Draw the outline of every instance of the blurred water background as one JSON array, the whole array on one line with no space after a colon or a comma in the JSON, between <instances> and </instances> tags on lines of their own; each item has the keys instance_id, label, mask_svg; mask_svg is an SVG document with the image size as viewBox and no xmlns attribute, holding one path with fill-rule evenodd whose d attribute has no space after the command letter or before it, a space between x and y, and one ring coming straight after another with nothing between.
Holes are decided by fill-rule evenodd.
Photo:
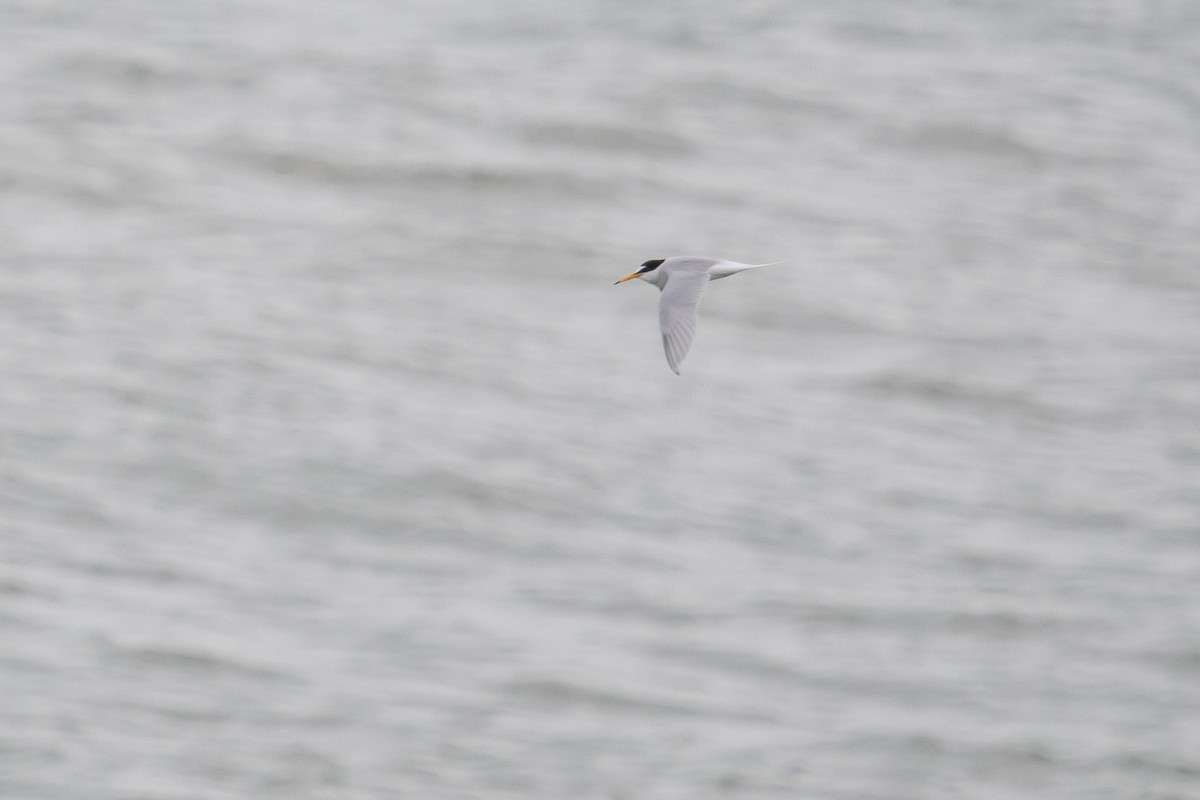
<instances>
[{"instance_id":1,"label":"blurred water background","mask_svg":"<svg viewBox=\"0 0 1200 800\"><path fill-rule=\"evenodd\" d=\"M0 797L18 800L289 798L877 798L1197 798L1200 784L1200 7L1190 0L640 3L613 0L260 2L13 0L0 8ZM651 286L610 284L645 260L675 253L788 263L720 282L706 295L698 338L679 378L664 363Z\"/></svg>"}]
</instances>

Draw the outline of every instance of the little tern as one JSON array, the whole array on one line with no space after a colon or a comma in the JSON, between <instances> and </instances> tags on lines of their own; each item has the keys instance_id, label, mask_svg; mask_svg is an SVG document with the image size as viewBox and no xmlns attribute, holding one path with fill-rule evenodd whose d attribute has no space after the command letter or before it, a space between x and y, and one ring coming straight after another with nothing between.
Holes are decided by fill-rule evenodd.
<instances>
[{"instance_id":1,"label":"little tern","mask_svg":"<svg viewBox=\"0 0 1200 800\"><path fill-rule=\"evenodd\" d=\"M639 270L618 280L614 285L639 278L658 287L661 293L659 305L659 321L666 358L671 369L679 375L679 367L691 346L695 334L699 301L708 281L729 276L745 270L777 264L747 264L703 257L676 256L664 259L654 259L644 262Z\"/></svg>"}]
</instances>

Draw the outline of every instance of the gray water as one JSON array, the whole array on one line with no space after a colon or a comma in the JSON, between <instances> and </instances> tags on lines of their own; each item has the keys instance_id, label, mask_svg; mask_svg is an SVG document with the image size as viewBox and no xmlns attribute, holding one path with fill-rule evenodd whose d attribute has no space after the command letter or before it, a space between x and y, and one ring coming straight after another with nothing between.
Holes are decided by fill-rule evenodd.
<instances>
[{"instance_id":1,"label":"gray water","mask_svg":"<svg viewBox=\"0 0 1200 800\"><path fill-rule=\"evenodd\" d=\"M433 2L112 2L22 0L0 8L0 798L19 800L226 798L878 798L1197 798L1200 785L1200 8L1193 1L810 3ZM651 286L611 283L648 258L691 253L782 265L722 280L705 295L698 338L679 378L663 360Z\"/></svg>"}]
</instances>

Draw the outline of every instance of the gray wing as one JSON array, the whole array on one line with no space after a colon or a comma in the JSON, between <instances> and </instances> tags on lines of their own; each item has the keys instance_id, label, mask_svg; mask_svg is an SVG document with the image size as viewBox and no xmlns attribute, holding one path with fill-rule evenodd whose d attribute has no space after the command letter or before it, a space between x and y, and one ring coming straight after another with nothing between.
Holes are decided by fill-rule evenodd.
<instances>
[{"instance_id":1,"label":"gray wing","mask_svg":"<svg viewBox=\"0 0 1200 800\"><path fill-rule=\"evenodd\" d=\"M670 274L662 291L659 306L659 318L665 353L669 366L678 375L679 367L691 346L696 330L698 304L709 278L707 271L676 271Z\"/></svg>"}]
</instances>

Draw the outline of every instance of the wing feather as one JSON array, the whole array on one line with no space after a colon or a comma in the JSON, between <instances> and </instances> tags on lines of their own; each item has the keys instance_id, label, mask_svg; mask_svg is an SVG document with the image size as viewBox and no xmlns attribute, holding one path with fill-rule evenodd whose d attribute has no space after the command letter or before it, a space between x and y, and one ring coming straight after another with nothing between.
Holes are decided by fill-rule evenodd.
<instances>
[{"instance_id":1,"label":"wing feather","mask_svg":"<svg viewBox=\"0 0 1200 800\"><path fill-rule=\"evenodd\" d=\"M659 306L660 327L667 360L670 368L679 375L679 367L690 348L695 335L699 302L709 278L707 271L688 271L672 272L662 290Z\"/></svg>"}]
</instances>

